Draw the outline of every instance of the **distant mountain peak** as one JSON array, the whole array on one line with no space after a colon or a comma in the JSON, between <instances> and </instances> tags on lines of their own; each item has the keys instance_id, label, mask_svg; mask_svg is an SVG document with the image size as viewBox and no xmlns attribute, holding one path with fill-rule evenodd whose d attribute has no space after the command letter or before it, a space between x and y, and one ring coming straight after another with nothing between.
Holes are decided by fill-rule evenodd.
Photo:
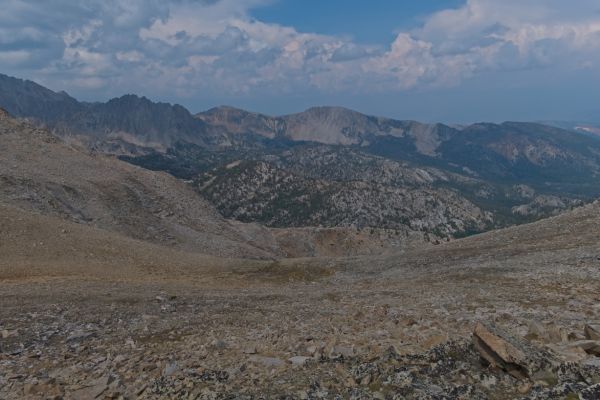
<instances>
[{"instance_id":1,"label":"distant mountain peak","mask_svg":"<svg viewBox=\"0 0 600 400\"><path fill-rule=\"evenodd\" d=\"M158 105L162 104L166 105L168 103L156 103L144 96L139 96L135 94L126 94L121 96L113 98L108 100L107 104L123 104L136 105L141 104L154 105Z\"/></svg>"},{"instance_id":2,"label":"distant mountain peak","mask_svg":"<svg viewBox=\"0 0 600 400\"><path fill-rule=\"evenodd\" d=\"M59 135L70 136L86 136L95 141L111 138L117 135L138 144L160 145L162 149L183 142L214 148L261 145L263 138L337 145L375 146L378 142L397 141L402 152L411 151L415 157L425 156L438 158L445 152L456 149L456 158L465 150L464 146L476 140L481 149L473 158L488 150L493 151L503 156L509 153L511 142L515 142L515 138L535 140L564 137L568 132L554 132L552 128L542 125L511 122L500 124L481 123L458 128L440 124L424 124L413 121L399 120L369 115L344 107L326 105L309 108L303 112L275 117L224 105L193 115L183 106L153 101L143 96L128 94L112 99L105 103L87 103L79 102L64 92L55 92L33 82L10 77L0 74L0 105L11 115L30 118L41 122ZM488 156L494 158L496 153Z\"/></svg>"},{"instance_id":3,"label":"distant mountain peak","mask_svg":"<svg viewBox=\"0 0 600 400\"><path fill-rule=\"evenodd\" d=\"M306 112L346 112L357 113L357 111L353 110L352 109L340 106L323 105L321 106L317 106L309 107L309 108L304 111Z\"/></svg>"},{"instance_id":4,"label":"distant mountain peak","mask_svg":"<svg viewBox=\"0 0 600 400\"><path fill-rule=\"evenodd\" d=\"M315 106L307 109L303 112L296 114L291 115L300 115L323 116L342 116L367 118L369 116L354 110L347 108L339 106Z\"/></svg>"},{"instance_id":5,"label":"distant mountain peak","mask_svg":"<svg viewBox=\"0 0 600 400\"><path fill-rule=\"evenodd\" d=\"M220 106L213 107L201 113L205 113L226 112L235 112L252 113L248 111L243 109L232 106L226 105L218 105Z\"/></svg>"},{"instance_id":6,"label":"distant mountain peak","mask_svg":"<svg viewBox=\"0 0 600 400\"><path fill-rule=\"evenodd\" d=\"M124 99L128 99L143 100L150 101L144 96L140 96L136 95L138 94L128 93L112 99L113 100Z\"/></svg>"},{"instance_id":7,"label":"distant mountain peak","mask_svg":"<svg viewBox=\"0 0 600 400\"><path fill-rule=\"evenodd\" d=\"M235 107L226 105L219 105L221 106L214 107L202 112L197 113L195 117L202 119L206 116L262 116L266 117L268 116L259 113L253 112Z\"/></svg>"}]
</instances>

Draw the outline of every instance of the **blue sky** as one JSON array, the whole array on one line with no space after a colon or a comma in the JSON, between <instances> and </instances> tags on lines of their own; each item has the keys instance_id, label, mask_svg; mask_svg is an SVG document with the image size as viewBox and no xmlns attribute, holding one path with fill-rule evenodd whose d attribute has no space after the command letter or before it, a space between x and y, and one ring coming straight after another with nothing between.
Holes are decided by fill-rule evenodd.
<instances>
[{"instance_id":1,"label":"blue sky","mask_svg":"<svg viewBox=\"0 0 600 400\"><path fill-rule=\"evenodd\" d=\"M299 31L310 32L317 32L330 35L345 35L351 37L357 42L367 44L379 43L383 44L393 41L398 30L418 27L431 13L447 8L457 7L464 4L465 0L340 0L288 0L274 2L268 6L255 9L251 11L252 16L262 21L292 26L296 27Z\"/></svg>"},{"instance_id":2,"label":"blue sky","mask_svg":"<svg viewBox=\"0 0 600 400\"><path fill-rule=\"evenodd\" d=\"M132 92L152 99L182 104L195 112L223 103L269 114L293 113L315 105L340 105L371 114L427 121L460 122L518 120L563 120L600 121L600 2L596 0L369 0L89 0L78 2L67 0L2 0L0 19L0 72L36 81L55 90L64 90L81 100L102 100Z\"/></svg>"}]
</instances>

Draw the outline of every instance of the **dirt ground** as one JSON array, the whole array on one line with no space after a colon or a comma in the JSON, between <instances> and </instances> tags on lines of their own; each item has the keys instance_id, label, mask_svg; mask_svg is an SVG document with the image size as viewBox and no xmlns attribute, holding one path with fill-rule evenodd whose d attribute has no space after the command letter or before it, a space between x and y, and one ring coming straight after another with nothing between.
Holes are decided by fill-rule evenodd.
<instances>
[{"instance_id":1,"label":"dirt ground","mask_svg":"<svg viewBox=\"0 0 600 400\"><path fill-rule=\"evenodd\" d=\"M595 205L554 219L391 256L326 259L301 259L270 261L221 260L181 253L156 254L161 248L120 241L123 247L104 256L91 255L81 258L83 244L74 244L75 254L64 250L44 261L44 252L3 253L0 271L0 399L45 398L84 399L95 398L303 398L454 399L565 398L596 399L600 389L600 358L582 351L572 343L584 340L584 326L600 324L600 278L599 205ZM533 377L529 386L499 370L487 368L471 345L471 334L477 321L489 321L557 356L562 364L545 375Z\"/></svg>"}]
</instances>

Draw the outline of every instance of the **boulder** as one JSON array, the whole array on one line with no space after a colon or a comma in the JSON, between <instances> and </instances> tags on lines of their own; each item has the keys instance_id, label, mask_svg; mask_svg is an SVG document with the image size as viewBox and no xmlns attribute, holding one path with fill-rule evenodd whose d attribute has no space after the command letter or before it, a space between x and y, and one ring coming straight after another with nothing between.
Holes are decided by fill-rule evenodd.
<instances>
[{"instance_id":1,"label":"boulder","mask_svg":"<svg viewBox=\"0 0 600 400\"><path fill-rule=\"evenodd\" d=\"M177 362L170 362L172 363L168 363L164 368L162 374L164 376L171 376L175 374L179 369Z\"/></svg>"},{"instance_id":2,"label":"boulder","mask_svg":"<svg viewBox=\"0 0 600 400\"><path fill-rule=\"evenodd\" d=\"M584 351L588 354L594 355L600 357L600 341L592 340L581 340L579 341L568 343L568 347L575 347L580 349Z\"/></svg>"},{"instance_id":3,"label":"boulder","mask_svg":"<svg viewBox=\"0 0 600 400\"><path fill-rule=\"evenodd\" d=\"M91 381L84 382L82 386L72 391L71 396L72 399L79 399L83 400L99 398L103 393L109 389L110 382L111 384L113 380L112 376L107 375Z\"/></svg>"},{"instance_id":4,"label":"boulder","mask_svg":"<svg viewBox=\"0 0 600 400\"><path fill-rule=\"evenodd\" d=\"M586 338L589 340L600 340L600 325L586 325L584 329L584 333Z\"/></svg>"},{"instance_id":5,"label":"boulder","mask_svg":"<svg viewBox=\"0 0 600 400\"><path fill-rule=\"evenodd\" d=\"M529 372L527 369L527 363L526 356L523 350L513 344L508 340L506 335L499 334L498 330L482 323L477 323L473 334L474 344L480 355L484 359L493 367L500 368L516 378L523 380L529 378Z\"/></svg>"},{"instance_id":6,"label":"boulder","mask_svg":"<svg viewBox=\"0 0 600 400\"><path fill-rule=\"evenodd\" d=\"M352 357L355 356L355 352L353 347L349 346L348 346L337 345L332 347L330 352L329 354L329 358L333 359L342 358L347 359Z\"/></svg>"},{"instance_id":7,"label":"boulder","mask_svg":"<svg viewBox=\"0 0 600 400\"><path fill-rule=\"evenodd\" d=\"M569 344L562 344L560 345L552 345L548 347L564 361L567 362L580 362L588 358L588 354L582 349L578 347L574 346L569 346Z\"/></svg>"},{"instance_id":8,"label":"boulder","mask_svg":"<svg viewBox=\"0 0 600 400\"><path fill-rule=\"evenodd\" d=\"M539 371L548 369L557 363L550 354L534 347L530 344L507 333L493 324L478 322L473 333L473 342L476 349L482 358L492 367L501 369L516 378L522 380L527 380L535 373Z\"/></svg>"},{"instance_id":9,"label":"boulder","mask_svg":"<svg viewBox=\"0 0 600 400\"><path fill-rule=\"evenodd\" d=\"M312 359L311 357L301 356L295 356L290 358L287 360L295 366L301 366L305 365L308 361Z\"/></svg>"},{"instance_id":10,"label":"boulder","mask_svg":"<svg viewBox=\"0 0 600 400\"><path fill-rule=\"evenodd\" d=\"M526 338L532 340L536 340L548 343L556 343L568 341L568 332L562 328L557 326L553 323L543 324L537 321L533 320L528 322L528 332Z\"/></svg>"}]
</instances>

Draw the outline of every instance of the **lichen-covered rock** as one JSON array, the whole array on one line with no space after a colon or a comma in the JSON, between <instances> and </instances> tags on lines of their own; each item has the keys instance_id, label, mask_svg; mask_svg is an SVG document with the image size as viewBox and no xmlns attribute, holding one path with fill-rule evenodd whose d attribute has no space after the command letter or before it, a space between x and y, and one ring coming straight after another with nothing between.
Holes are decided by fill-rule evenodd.
<instances>
[{"instance_id":1,"label":"lichen-covered rock","mask_svg":"<svg viewBox=\"0 0 600 400\"><path fill-rule=\"evenodd\" d=\"M506 332L493 324L489 323L478 322L474 329L473 336L474 344L480 355L484 359L493 367L499 368L518 379L524 380L529 379L531 375L541 370L548 369L557 363L550 354L536 348L522 340Z\"/></svg>"}]
</instances>

